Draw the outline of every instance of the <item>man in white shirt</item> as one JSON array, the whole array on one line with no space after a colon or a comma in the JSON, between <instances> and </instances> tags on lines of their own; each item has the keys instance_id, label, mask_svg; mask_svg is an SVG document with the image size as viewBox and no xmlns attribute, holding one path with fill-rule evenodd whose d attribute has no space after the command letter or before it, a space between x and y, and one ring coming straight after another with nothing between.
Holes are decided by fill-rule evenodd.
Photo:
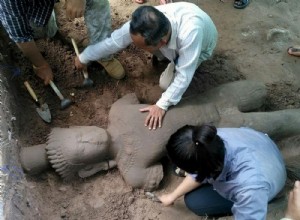
<instances>
[{"instance_id":1,"label":"man in white shirt","mask_svg":"<svg viewBox=\"0 0 300 220\"><path fill-rule=\"evenodd\" d=\"M109 38L88 47L75 59L75 66L80 69L84 67L88 62L97 60L126 48L129 44L133 43L138 47L154 54L159 58L166 58L172 62L169 65L162 75L160 85L166 89L156 104L139 110L142 112L149 112L144 123L151 129L155 129L162 126L162 121L165 114L169 107L177 104L188 87L192 79L196 69L202 62L210 57L216 45L217 39L217 30L211 18L195 4L182 2L156 6L141 6L132 14L132 20L126 23L119 29L114 31Z\"/></svg>"}]
</instances>

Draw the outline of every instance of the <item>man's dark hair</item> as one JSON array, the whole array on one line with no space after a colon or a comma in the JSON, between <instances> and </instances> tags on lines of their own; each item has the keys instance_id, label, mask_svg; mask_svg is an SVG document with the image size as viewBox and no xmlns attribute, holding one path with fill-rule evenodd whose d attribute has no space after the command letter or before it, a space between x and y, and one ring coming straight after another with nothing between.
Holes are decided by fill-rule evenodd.
<instances>
[{"instance_id":1,"label":"man's dark hair","mask_svg":"<svg viewBox=\"0 0 300 220\"><path fill-rule=\"evenodd\" d=\"M189 173L197 174L196 180L200 182L207 178L216 178L221 172L223 168L225 155L225 149L223 141L217 134L217 130L215 126L205 124L201 126L192 126L188 125L184 126L175 132L170 138L168 142L166 147L168 155L172 162L180 168L184 170Z\"/></svg>"},{"instance_id":2,"label":"man's dark hair","mask_svg":"<svg viewBox=\"0 0 300 220\"><path fill-rule=\"evenodd\" d=\"M160 41L168 32L170 28L170 23L166 16L161 12L154 7L152 6L142 6L137 9L136 9L132 15L132 19L130 23L130 33L134 35L139 34L146 39L145 40L146 45L153 46L157 46Z\"/></svg>"}]
</instances>

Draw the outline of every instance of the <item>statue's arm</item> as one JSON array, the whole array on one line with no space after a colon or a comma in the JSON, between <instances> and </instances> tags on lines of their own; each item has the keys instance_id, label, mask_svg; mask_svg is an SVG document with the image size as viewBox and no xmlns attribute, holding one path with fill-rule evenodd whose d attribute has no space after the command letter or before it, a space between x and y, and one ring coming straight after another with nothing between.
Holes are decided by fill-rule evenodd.
<instances>
[{"instance_id":1,"label":"statue's arm","mask_svg":"<svg viewBox=\"0 0 300 220\"><path fill-rule=\"evenodd\" d=\"M116 105L120 106L121 105L139 104L140 103L135 93L130 93L128 94L127 94L121 98L117 100L117 101L113 103L112 107Z\"/></svg>"}]
</instances>

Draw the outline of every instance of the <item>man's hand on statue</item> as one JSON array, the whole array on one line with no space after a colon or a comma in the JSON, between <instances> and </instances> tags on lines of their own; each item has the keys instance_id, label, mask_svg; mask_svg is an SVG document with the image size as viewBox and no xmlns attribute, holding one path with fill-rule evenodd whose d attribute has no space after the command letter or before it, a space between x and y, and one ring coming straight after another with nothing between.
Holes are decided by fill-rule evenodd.
<instances>
[{"instance_id":1,"label":"man's hand on statue","mask_svg":"<svg viewBox=\"0 0 300 220\"><path fill-rule=\"evenodd\" d=\"M176 197L171 193L169 194L165 194L161 196L158 197L158 198L162 203L164 206L169 206L173 204L176 199Z\"/></svg>"},{"instance_id":2,"label":"man's hand on statue","mask_svg":"<svg viewBox=\"0 0 300 220\"><path fill-rule=\"evenodd\" d=\"M84 15L85 11L86 4L86 0L67 0L65 4L66 10L66 14L68 18L72 19L82 17Z\"/></svg>"},{"instance_id":3,"label":"man's hand on statue","mask_svg":"<svg viewBox=\"0 0 300 220\"><path fill-rule=\"evenodd\" d=\"M53 74L51 68L48 64L47 62L46 64L45 64L41 66L35 67L37 66L33 66L33 69L36 75L43 80L45 85L48 85L53 79Z\"/></svg>"},{"instance_id":4,"label":"man's hand on statue","mask_svg":"<svg viewBox=\"0 0 300 220\"><path fill-rule=\"evenodd\" d=\"M75 65L76 69L80 70L84 70L82 71L87 70L87 65L81 63L77 55L74 60Z\"/></svg>"},{"instance_id":5,"label":"man's hand on statue","mask_svg":"<svg viewBox=\"0 0 300 220\"><path fill-rule=\"evenodd\" d=\"M151 131L151 129L155 130L158 127L162 127L162 121L164 116L166 112L166 111L162 109L156 105L152 105L145 108L140 109L141 112L149 112L149 113L146 118L144 124L145 122L145 126L148 126Z\"/></svg>"}]
</instances>

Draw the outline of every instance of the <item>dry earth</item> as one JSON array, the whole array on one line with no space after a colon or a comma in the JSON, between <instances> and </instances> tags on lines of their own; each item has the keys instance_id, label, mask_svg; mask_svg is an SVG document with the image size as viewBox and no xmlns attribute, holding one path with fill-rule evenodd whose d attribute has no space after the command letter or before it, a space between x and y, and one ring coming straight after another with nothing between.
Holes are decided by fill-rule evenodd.
<instances>
[{"instance_id":1,"label":"dry earth","mask_svg":"<svg viewBox=\"0 0 300 220\"><path fill-rule=\"evenodd\" d=\"M79 88L83 80L82 76L74 67L73 62L74 52L72 48L58 40L39 40L38 44L43 54L48 60L54 71L56 84L64 95L75 102L71 107L63 111L59 109L60 101L50 87L45 87L33 74L29 63L12 43L2 33L0 46L1 82L1 147L3 158L1 172L6 219L131 219L135 220L150 219L200 219L188 211L181 200L171 207L164 207L147 199L142 190L131 189L122 179L117 169L100 173L86 179L78 179L72 182L63 182L52 169L36 177L27 176L23 174L18 161L18 148L46 142L47 135L52 127L67 127L73 125L95 125L106 129L108 123L107 116L112 103L127 93L136 92L140 100L145 103L154 103L161 93L158 84L159 75L164 66L154 69L151 64L151 55L132 46L115 55L125 67L128 76L123 80L117 81L108 77L100 65L94 63L89 66L90 77L94 80L95 86L89 90ZM244 79L251 79L264 82L268 88L268 97L265 108L266 111L300 107L299 83L300 58L288 56L286 50L289 45L300 44L299 14L300 4L298 0L253 0L245 10L234 10L232 0L199 0L194 2L211 16L219 30L219 41L213 58L203 63L198 69L186 94L199 93L223 83ZM83 19L69 21L64 17L63 0L56 7L61 34L67 37L73 37L82 44L86 43L86 32ZM50 125L43 122L36 113L34 104L22 83L28 79L38 95L44 99L50 107L53 120ZM138 5L129 0L110 0L114 28L118 27L130 18L132 12ZM182 179L172 175L166 168L166 176L157 194L172 190ZM280 147L284 150L286 146L297 148L299 137L279 142ZM269 215L269 219L280 219L283 207L281 207ZM158 1L150 0L146 4L158 5ZM291 155L291 150L284 155ZM4 188L3 181L8 183Z\"/></svg>"}]
</instances>

